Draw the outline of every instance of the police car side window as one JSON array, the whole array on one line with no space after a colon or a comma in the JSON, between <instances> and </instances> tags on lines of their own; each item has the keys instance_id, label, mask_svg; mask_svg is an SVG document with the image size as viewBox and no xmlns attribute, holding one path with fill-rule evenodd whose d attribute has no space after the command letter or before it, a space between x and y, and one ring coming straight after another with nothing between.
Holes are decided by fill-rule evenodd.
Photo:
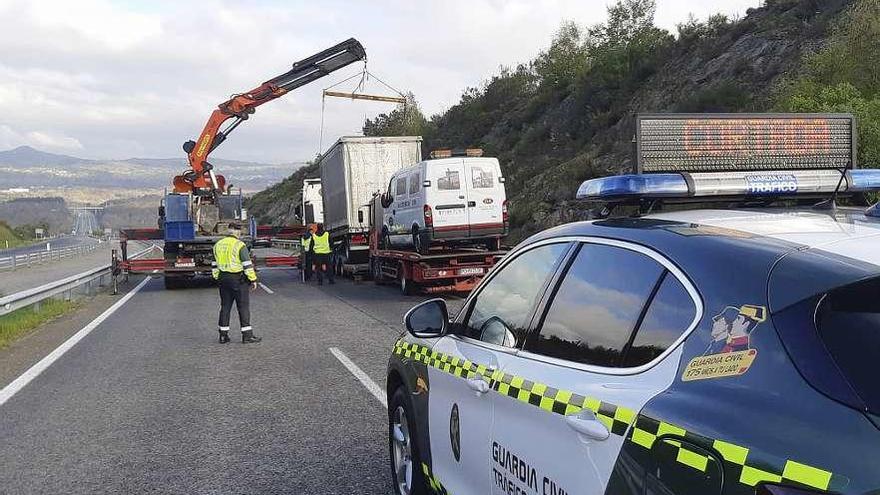
<instances>
[{"instance_id":1,"label":"police car side window","mask_svg":"<svg viewBox=\"0 0 880 495\"><path fill-rule=\"evenodd\" d=\"M545 245L526 251L504 266L480 291L476 296L463 330L466 336L506 347L514 347L521 343L531 318L532 311L546 284L556 271L569 246L568 242Z\"/></svg>"},{"instance_id":2,"label":"police car side window","mask_svg":"<svg viewBox=\"0 0 880 495\"><path fill-rule=\"evenodd\" d=\"M622 362L622 367L636 367L651 362L673 344L692 323L696 314L696 309L694 301L680 281L673 275L667 271L636 333L632 343L626 350Z\"/></svg>"},{"instance_id":3,"label":"police car side window","mask_svg":"<svg viewBox=\"0 0 880 495\"><path fill-rule=\"evenodd\" d=\"M396 195L399 196L406 195L407 191L407 182L405 177L397 179L396 185Z\"/></svg>"},{"instance_id":4,"label":"police car side window","mask_svg":"<svg viewBox=\"0 0 880 495\"><path fill-rule=\"evenodd\" d=\"M525 345L527 351L569 361L605 367L620 367L628 344L643 312L666 268L646 255L618 247L596 244L584 244L567 272L547 310L539 333Z\"/></svg>"}]
</instances>

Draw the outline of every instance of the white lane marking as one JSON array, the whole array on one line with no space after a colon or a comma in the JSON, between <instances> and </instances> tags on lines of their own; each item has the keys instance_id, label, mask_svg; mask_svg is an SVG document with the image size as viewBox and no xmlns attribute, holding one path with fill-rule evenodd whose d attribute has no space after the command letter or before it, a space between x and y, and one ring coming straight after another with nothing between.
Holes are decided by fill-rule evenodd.
<instances>
[{"instance_id":1,"label":"white lane marking","mask_svg":"<svg viewBox=\"0 0 880 495\"><path fill-rule=\"evenodd\" d=\"M384 393L382 389L363 371L342 352L338 348L330 347L329 350L364 386L387 410L387 401Z\"/></svg>"},{"instance_id":2,"label":"white lane marking","mask_svg":"<svg viewBox=\"0 0 880 495\"><path fill-rule=\"evenodd\" d=\"M8 400L45 370L122 306L146 285L153 278L145 277L143 281L126 294L119 300L62 344L30 368L0 391L0 407Z\"/></svg>"},{"instance_id":3,"label":"white lane marking","mask_svg":"<svg viewBox=\"0 0 880 495\"><path fill-rule=\"evenodd\" d=\"M274 294L274 291L261 282L257 284L265 291L269 294Z\"/></svg>"}]
</instances>

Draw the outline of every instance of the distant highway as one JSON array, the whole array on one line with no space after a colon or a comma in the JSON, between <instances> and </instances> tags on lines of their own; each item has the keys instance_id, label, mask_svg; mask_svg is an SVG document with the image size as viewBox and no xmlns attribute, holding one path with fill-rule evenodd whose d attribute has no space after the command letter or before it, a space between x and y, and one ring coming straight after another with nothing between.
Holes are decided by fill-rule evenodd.
<instances>
[{"instance_id":1,"label":"distant highway","mask_svg":"<svg viewBox=\"0 0 880 495\"><path fill-rule=\"evenodd\" d=\"M401 317L408 308L426 297L401 297L396 287L374 287L371 281L358 285L346 280L324 287L300 284L295 270L274 270L261 273L262 286L251 297L255 332L265 338L261 344L241 345L234 329L232 344L216 344L217 292L211 287L165 292L161 279L150 280L125 304L0 407L0 493L255 493L390 494L385 408L333 353L340 352L383 389L385 368L390 349L402 329ZM139 282L132 278L129 289Z\"/></svg>"},{"instance_id":2,"label":"distant highway","mask_svg":"<svg viewBox=\"0 0 880 495\"><path fill-rule=\"evenodd\" d=\"M44 241L32 245L8 249L0 249L0 258L11 256L13 254L20 255L46 251L46 247L47 241L50 245L51 249L58 249L77 246L85 244L93 244L99 242L95 239L87 236L66 236Z\"/></svg>"}]
</instances>

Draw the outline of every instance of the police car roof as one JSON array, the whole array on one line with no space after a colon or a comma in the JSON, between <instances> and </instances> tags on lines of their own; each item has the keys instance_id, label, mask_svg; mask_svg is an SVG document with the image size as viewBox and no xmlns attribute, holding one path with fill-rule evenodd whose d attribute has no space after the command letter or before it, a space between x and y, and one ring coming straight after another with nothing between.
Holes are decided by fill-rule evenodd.
<instances>
[{"instance_id":1,"label":"police car roof","mask_svg":"<svg viewBox=\"0 0 880 495\"><path fill-rule=\"evenodd\" d=\"M815 274L813 284L799 283L776 290L771 286L771 296L778 292L774 308L779 309L811 295L867 277L880 275L880 219L865 216L863 209L840 208L834 213L799 208L726 209L700 209L660 213L639 217L622 217L566 224L546 230L533 236L522 244L527 245L546 239L575 236L592 236L622 240L651 247L681 267L693 280L697 287L716 284L719 277L752 278L754 287L748 289L767 294L769 273L775 268L776 272L808 270Z\"/></svg>"}]
</instances>

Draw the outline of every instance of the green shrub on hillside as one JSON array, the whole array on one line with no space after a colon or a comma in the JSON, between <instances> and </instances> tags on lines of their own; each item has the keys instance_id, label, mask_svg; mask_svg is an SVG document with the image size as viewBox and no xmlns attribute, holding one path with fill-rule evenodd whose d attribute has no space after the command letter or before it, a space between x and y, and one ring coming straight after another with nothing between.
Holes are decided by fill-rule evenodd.
<instances>
[{"instance_id":1,"label":"green shrub on hillside","mask_svg":"<svg viewBox=\"0 0 880 495\"><path fill-rule=\"evenodd\" d=\"M787 81L781 90L777 105L780 110L795 112L845 112L854 114L857 118L859 142L859 164L863 167L880 167L880 0L857 0L837 22L830 38L823 49L807 58L802 70L797 76Z\"/></svg>"}]
</instances>

